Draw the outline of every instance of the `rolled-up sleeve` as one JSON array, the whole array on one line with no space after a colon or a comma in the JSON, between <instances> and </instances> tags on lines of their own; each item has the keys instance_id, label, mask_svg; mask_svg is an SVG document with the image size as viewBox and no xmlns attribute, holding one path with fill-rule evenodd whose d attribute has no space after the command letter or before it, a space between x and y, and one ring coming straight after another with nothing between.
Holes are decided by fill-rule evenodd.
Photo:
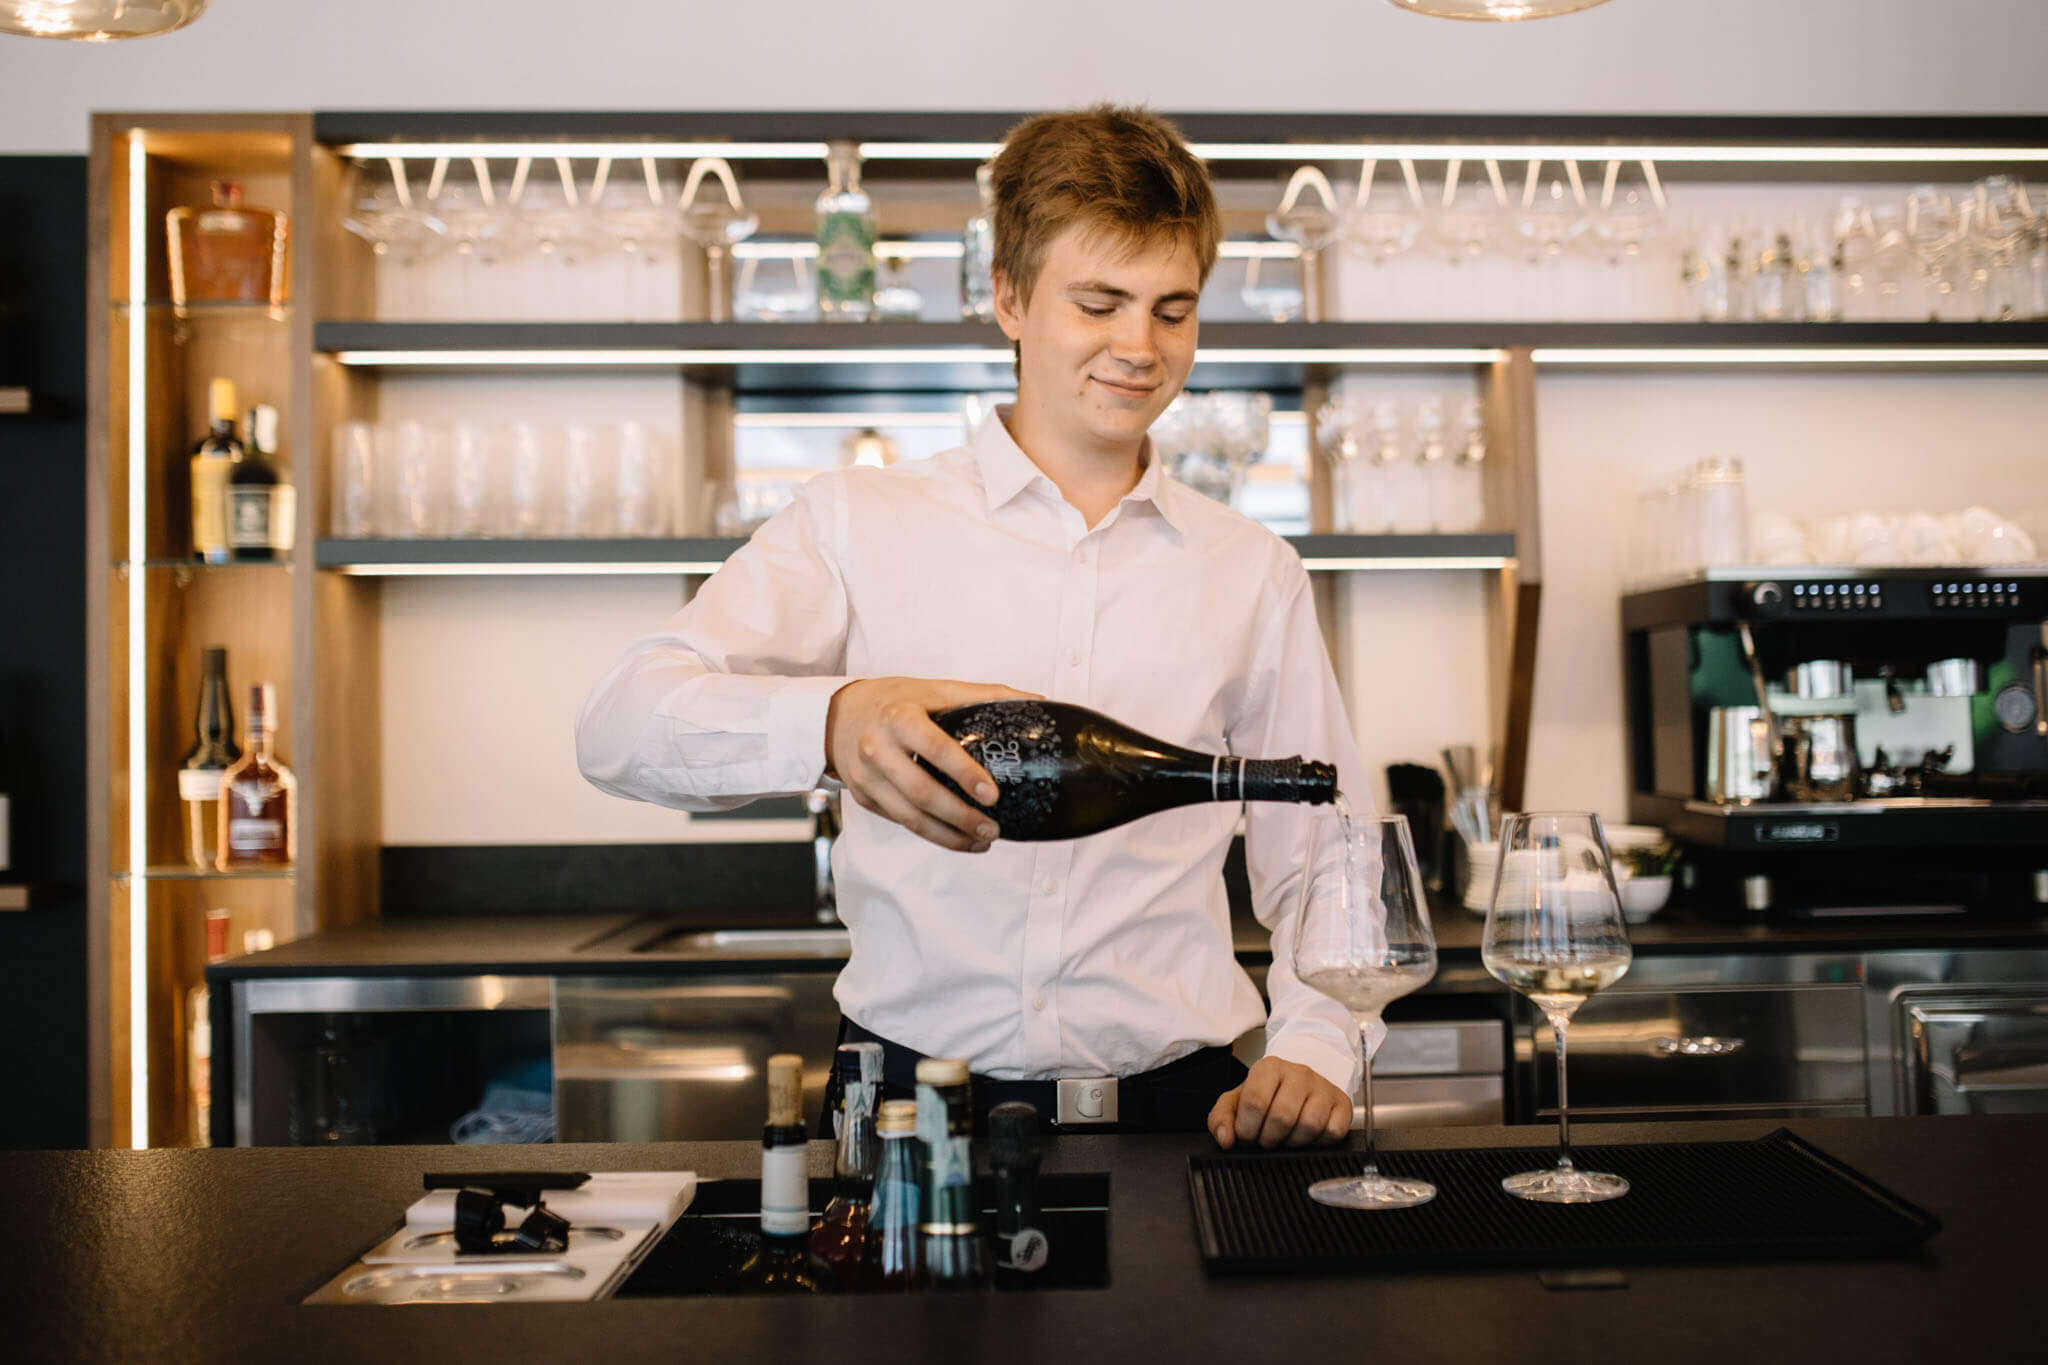
<instances>
[{"instance_id":1,"label":"rolled-up sleeve","mask_svg":"<svg viewBox=\"0 0 2048 1365\"><path fill-rule=\"evenodd\" d=\"M728 809L764 796L804 792L820 782L825 766L824 732L831 696L850 679L843 675L849 607L846 586L838 566L844 499L828 474L807 484L708 580L662 630L632 641L584 701L575 722L579 770L595 787L612 794L695 812Z\"/></svg>"},{"instance_id":2,"label":"rolled-up sleeve","mask_svg":"<svg viewBox=\"0 0 2048 1365\"><path fill-rule=\"evenodd\" d=\"M1308 578L1298 561L1285 564L1276 576L1276 598L1256 653L1244 703L1229 735L1233 753L1254 757L1301 756L1333 763L1354 821L1371 821L1377 817L1318 621ZM1361 1077L1358 1030L1348 1010L1300 981L1292 965L1310 826L1316 808L1256 802L1246 806L1246 854L1254 914L1272 934L1272 964L1266 981L1270 1005L1266 1054L1308 1066L1327 1079L1356 1095ZM1330 831L1316 842L1320 862L1341 865L1343 843Z\"/></svg>"}]
</instances>

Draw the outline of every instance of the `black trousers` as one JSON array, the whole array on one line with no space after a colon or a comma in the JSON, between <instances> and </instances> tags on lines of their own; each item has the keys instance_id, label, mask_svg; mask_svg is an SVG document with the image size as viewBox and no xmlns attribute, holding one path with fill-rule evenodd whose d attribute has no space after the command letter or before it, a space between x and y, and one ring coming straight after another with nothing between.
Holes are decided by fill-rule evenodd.
<instances>
[{"instance_id":1,"label":"black trousers","mask_svg":"<svg viewBox=\"0 0 2048 1365\"><path fill-rule=\"evenodd\" d=\"M1055 1083L1050 1081L1011 1081L975 1076L974 1085L976 1133L985 1133L987 1110L1000 1103L1018 1101L1032 1104L1039 1112L1042 1130L1084 1135L1159 1132L1206 1132L1208 1115L1220 1095L1242 1083L1248 1071L1226 1047L1208 1047L1148 1072L1118 1079L1119 1122L1112 1124L1055 1125ZM883 1099L915 1099L915 1066L924 1055L880 1036L842 1016L839 1042L874 1042L883 1046ZM827 1088L825 1110L821 1116L820 1137L832 1137L832 1116L839 1110L839 1082L835 1069Z\"/></svg>"}]
</instances>

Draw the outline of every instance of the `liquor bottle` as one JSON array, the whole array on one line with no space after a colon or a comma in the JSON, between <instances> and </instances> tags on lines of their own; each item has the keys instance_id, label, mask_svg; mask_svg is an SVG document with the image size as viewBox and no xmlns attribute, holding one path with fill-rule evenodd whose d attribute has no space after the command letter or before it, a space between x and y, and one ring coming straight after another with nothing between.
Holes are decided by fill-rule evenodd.
<instances>
[{"instance_id":1,"label":"liquor bottle","mask_svg":"<svg viewBox=\"0 0 2048 1365\"><path fill-rule=\"evenodd\" d=\"M223 774L220 806L218 868L222 871L250 868L290 866L295 854L296 828L296 781L291 771L275 759L273 747L276 722L276 695L273 683L261 682L251 687L245 753Z\"/></svg>"},{"instance_id":2,"label":"liquor bottle","mask_svg":"<svg viewBox=\"0 0 2048 1365\"><path fill-rule=\"evenodd\" d=\"M247 438L245 456L229 470L227 516L230 554L233 559L267 561L288 554L294 543L293 517L295 505L293 488L281 479L276 466L278 409L265 403L249 409L244 430Z\"/></svg>"},{"instance_id":3,"label":"liquor bottle","mask_svg":"<svg viewBox=\"0 0 2048 1365\"><path fill-rule=\"evenodd\" d=\"M877 1292L908 1292L918 1288L921 1277L921 1154L916 1136L917 1104L909 1100L893 1100L882 1103L876 1123L880 1149L863 1265L862 1290Z\"/></svg>"},{"instance_id":4,"label":"liquor bottle","mask_svg":"<svg viewBox=\"0 0 2048 1365\"><path fill-rule=\"evenodd\" d=\"M999 788L994 805L974 804L997 821L1002 838L1021 841L1065 840L1098 833L1146 815L1203 802L1276 801L1328 803L1336 798L1336 771L1331 764L1293 757L1261 760L1202 753L1162 742L1090 709L1066 703L1022 700L980 703L939 713L931 718L987 770ZM918 759L939 782L968 800L951 779Z\"/></svg>"},{"instance_id":5,"label":"liquor bottle","mask_svg":"<svg viewBox=\"0 0 2048 1365\"><path fill-rule=\"evenodd\" d=\"M834 141L828 144L829 185L816 201L817 289L819 315L822 321L866 322L872 314L876 289L875 247L878 224L871 197L860 186L858 145L851 141Z\"/></svg>"},{"instance_id":6,"label":"liquor bottle","mask_svg":"<svg viewBox=\"0 0 2048 1365\"><path fill-rule=\"evenodd\" d=\"M836 1190L810 1237L811 1250L833 1269L841 1284L851 1290L860 1282L877 1163L876 1108L881 1080L882 1048L878 1043L840 1044L835 1053L841 1100L834 1117L837 1146L835 1161Z\"/></svg>"},{"instance_id":7,"label":"liquor bottle","mask_svg":"<svg viewBox=\"0 0 2048 1365\"><path fill-rule=\"evenodd\" d=\"M191 1146L211 1146L211 1110L212 1082L210 1065L211 1047L210 991L204 977L187 992L187 1038L188 1086L192 1119ZM229 910L216 908L205 912L205 941L206 961L209 965L225 960L228 955Z\"/></svg>"},{"instance_id":8,"label":"liquor bottle","mask_svg":"<svg viewBox=\"0 0 2048 1365\"><path fill-rule=\"evenodd\" d=\"M180 306L193 302L247 302L281 306L288 298L288 218L282 212L243 206L241 184L219 179L211 183L211 208L175 207L167 214L170 278L173 302Z\"/></svg>"},{"instance_id":9,"label":"liquor bottle","mask_svg":"<svg viewBox=\"0 0 2048 1365\"><path fill-rule=\"evenodd\" d=\"M988 1114L989 1156L996 1194L996 1262L998 1270L1031 1273L1044 1268L1050 1246L1042 1229L1037 1188L1041 1149L1036 1107L1024 1102L1008 1102L994 1106Z\"/></svg>"},{"instance_id":10,"label":"liquor bottle","mask_svg":"<svg viewBox=\"0 0 2048 1365\"><path fill-rule=\"evenodd\" d=\"M972 1147L973 1114L970 1073L965 1060L926 1057L917 1063L917 1125L923 1160L920 1199L921 1286L938 1291L978 1290L990 1286L992 1270L974 1179Z\"/></svg>"},{"instance_id":11,"label":"liquor bottle","mask_svg":"<svg viewBox=\"0 0 2048 1365\"><path fill-rule=\"evenodd\" d=\"M234 740L234 723L227 680L224 647L205 647L195 722L195 744L183 761L178 777L179 794L186 813L186 853L193 868L215 869L219 855L220 803L223 779L228 769L242 756Z\"/></svg>"},{"instance_id":12,"label":"liquor bottle","mask_svg":"<svg viewBox=\"0 0 2048 1365\"><path fill-rule=\"evenodd\" d=\"M733 1287L739 1291L765 1293L826 1293L840 1288L835 1272L811 1250L807 1170L807 1146L802 1114L802 1059L796 1054L775 1054L768 1059L768 1119L763 1135L760 1226L761 1248L736 1272Z\"/></svg>"},{"instance_id":13,"label":"liquor bottle","mask_svg":"<svg viewBox=\"0 0 2048 1365\"><path fill-rule=\"evenodd\" d=\"M984 164L977 169L977 183L980 196L980 211L966 223L962 236L961 281L962 317L968 320L994 320L994 294L992 274L994 252L992 166Z\"/></svg>"},{"instance_id":14,"label":"liquor bottle","mask_svg":"<svg viewBox=\"0 0 2048 1365\"><path fill-rule=\"evenodd\" d=\"M227 492L233 467L245 457L246 451L236 432L236 396L233 382L225 378L214 378L210 385L211 430L197 445L190 461L193 554L208 563L226 563L230 557L227 511Z\"/></svg>"}]
</instances>

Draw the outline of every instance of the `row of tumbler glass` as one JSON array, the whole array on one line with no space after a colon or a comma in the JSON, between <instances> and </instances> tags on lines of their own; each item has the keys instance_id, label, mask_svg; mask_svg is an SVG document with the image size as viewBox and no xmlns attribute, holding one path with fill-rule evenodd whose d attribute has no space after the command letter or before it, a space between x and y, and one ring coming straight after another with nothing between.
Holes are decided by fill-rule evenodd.
<instances>
[{"instance_id":1,"label":"row of tumbler glass","mask_svg":"<svg viewBox=\"0 0 2048 1365\"><path fill-rule=\"evenodd\" d=\"M609 424L518 422L500 425L464 422L444 424L407 420L375 423L349 421L334 429L334 534L340 538L590 538L667 536L678 526L672 440L637 421Z\"/></svg>"}]
</instances>

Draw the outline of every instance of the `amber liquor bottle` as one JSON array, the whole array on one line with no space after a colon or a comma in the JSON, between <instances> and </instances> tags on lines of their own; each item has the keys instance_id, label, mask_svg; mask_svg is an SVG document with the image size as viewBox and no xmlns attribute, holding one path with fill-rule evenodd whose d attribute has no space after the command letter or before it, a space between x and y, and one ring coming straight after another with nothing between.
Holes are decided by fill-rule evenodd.
<instances>
[{"instance_id":1,"label":"amber liquor bottle","mask_svg":"<svg viewBox=\"0 0 2048 1365\"><path fill-rule=\"evenodd\" d=\"M836 1133L835 1192L810 1236L810 1248L833 1269L841 1284L851 1291L860 1283L879 1148L876 1126L883 1049L875 1042L840 1044L835 1055L840 1103L834 1119Z\"/></svg>"},{"instance_id":2,"label":"amber liquor bottle","mask_svg":"<svg viewBox=\"0 0 2048 1365\"><path fill-rule=\"evenodd\" d=\"M290 866L296 846L296 782L292 773L275 757L274 742L277 715L275 686L267 681L251 686L245 752L222 776L218 866L221 871Z\"/></svg>"}]
</instances>

